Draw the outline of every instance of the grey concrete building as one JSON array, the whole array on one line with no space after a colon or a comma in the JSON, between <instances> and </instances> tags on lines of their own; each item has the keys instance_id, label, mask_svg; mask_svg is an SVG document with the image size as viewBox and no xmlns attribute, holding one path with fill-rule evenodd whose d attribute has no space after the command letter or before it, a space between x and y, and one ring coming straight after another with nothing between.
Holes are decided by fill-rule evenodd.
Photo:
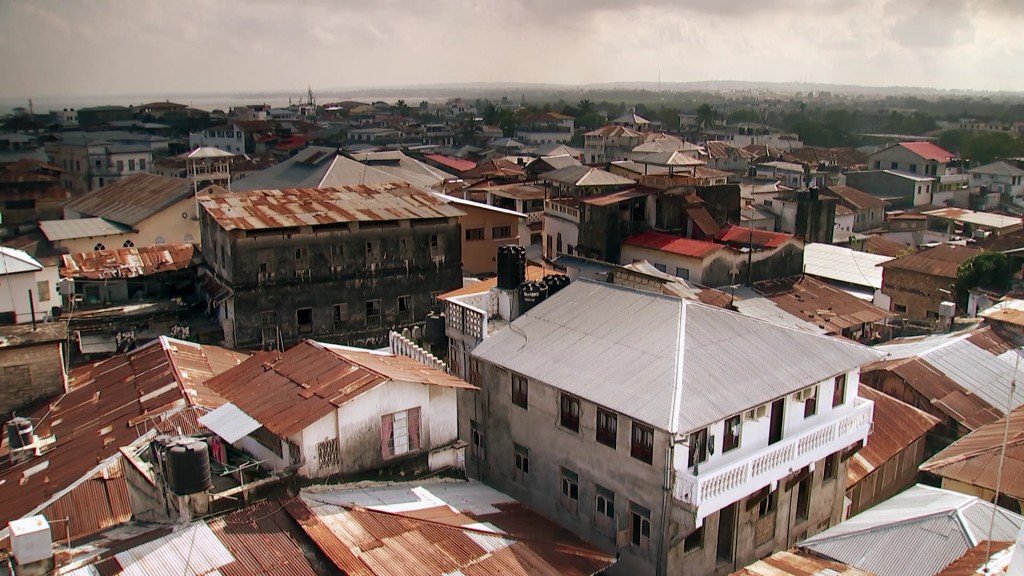
<instances>
[{"instance_id":1,"label":"grey concrete building","mask_svg":"<svg viewBox=\"0 0 1024 576\"><path fill-rule=\"evenodd\" d=\"M879 357L875 352L858 344L786 328L699 303L580 279L481 341L471 353L469 379L482 391L459 396L460 437L469 444L467 473L511 495L585 539L618 553L621 559L608 574L726 574L841 521L848 460L868 436L874 404L858 397L859 367Z\"/></svg>"},{"instance_id":2,"label":"grey concrete building","mask_svg":"<svg viewBox=\"0 0 1024 576\"><path fill-rule=\"evenodd\" d=\"M428 191L403 182L386 184L254 191L231 193L216 188L201 200L202 247L207 273L199 278L224 329L226 345L241 348L281 348L304 338L374 347L384 343L388 332L422 322L437 295L461 286L462 271L459 217L465 214Z\"/></svg>"}]
</instances>

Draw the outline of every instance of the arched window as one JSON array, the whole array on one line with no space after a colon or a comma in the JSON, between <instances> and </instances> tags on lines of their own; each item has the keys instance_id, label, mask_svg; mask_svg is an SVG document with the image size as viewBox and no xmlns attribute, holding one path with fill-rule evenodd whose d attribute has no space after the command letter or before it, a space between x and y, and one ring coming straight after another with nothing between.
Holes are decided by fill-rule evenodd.
<instances>
[{"instance_id":1,"label":"arched window","mask_svg":"<svg viewBox=\"0 0 1024 576\"><path fill-rule=\"evenodd\" d=\"M154 244L159 245L165 244L166 243L163 237L159 236L154 240Z\"/></svg>"},{"instance_id":2,"label":"arched window","mask_svg":"<svg viewBox=\"0 0 1024 576\"><path fill-rule=\"evenodd\" d=\"M129 248L134 247L134 245L133 241L129 239L124 242L123 245L124 248Z\"/></svg>"},{"instance_id":3,"label":"arched window","mask_svg":"<svg viewBox=\"0 0 1024 576\"><path fill-rule=\"evenodd\" d=\"M94 247L94 251L106 250L104 249L106 249L104 245L101 243L97 243Z\"/></svg>"},{"instance_id":4,"label":"arched window","mask_svg":"<svg viewBox=\"0 0 1024 576\"><path fill-rule=\"evenodd\" d=\"M184 242L189 243L194 243L195 241L194 237L191 233L187 233L184 237Z\"/></svg>"}]
</instances>

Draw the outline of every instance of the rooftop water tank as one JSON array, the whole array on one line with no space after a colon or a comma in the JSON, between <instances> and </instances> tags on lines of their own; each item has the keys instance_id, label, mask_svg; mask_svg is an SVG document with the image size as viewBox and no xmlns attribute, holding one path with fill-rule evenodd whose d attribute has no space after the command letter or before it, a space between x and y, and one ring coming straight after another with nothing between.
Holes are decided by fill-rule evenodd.
<instances>
[{"instance_id":1,"label":"rooftop water tank","mask_svg":"<svg viewBox=\"0 0 1024 576\"><path fill-rule=\"evenodd\" d=\"M168 484L172 493L181 496L202 492L212 487L208 445L203 441L198 439L182 437L166 446L164 457Z\"/></svg>"}]
</instances>

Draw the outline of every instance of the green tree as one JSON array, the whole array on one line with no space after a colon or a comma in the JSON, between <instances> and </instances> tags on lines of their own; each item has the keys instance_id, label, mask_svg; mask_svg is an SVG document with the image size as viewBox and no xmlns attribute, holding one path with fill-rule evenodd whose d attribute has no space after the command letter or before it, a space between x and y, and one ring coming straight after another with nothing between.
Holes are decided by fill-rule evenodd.
<instances>
[{"instance_id":1,"label":"green tree","mask_svg":"<svg viewBox=\"0 0 1024 576\"><path fill-rule=\"evenodd\" d=\"M968 259L959 265L956 279L954 284L957 302L961 307L966 307L970 290L974 288L981 288L1001 291L1006 289L1009 285L1010 275L1008 259L1006 255L999 252L983 251Z\"/></svg>"},{"instance_id":2,"label":"green tree","mask_svg":"<svg viewBox=\"0 0 1024 576\"><path fill-rule=\"evenodd\" d=\"M712 127L721 116L721 114L706 102L697 108L695 121L697 126L702 129Z\"/></svg>"}]
</instances>

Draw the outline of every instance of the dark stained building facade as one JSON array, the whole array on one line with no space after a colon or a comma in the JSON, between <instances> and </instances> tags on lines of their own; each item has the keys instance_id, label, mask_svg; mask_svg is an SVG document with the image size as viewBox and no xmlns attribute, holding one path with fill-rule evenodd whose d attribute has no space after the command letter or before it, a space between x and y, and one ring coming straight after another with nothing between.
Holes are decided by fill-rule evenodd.
<instances>
[{"instance_id":1,"label":"dark stained building facade","mask_svg":"<svg viewBox=\"0 0 1024 576\"><path fill-rule=\"evenodd\" d=\"M384 184L229 193L217 188L201 199L202 250L207 266L199 282L206 287L210 305L223 327L226 345L239 348L284 348L304 338L363 346L378 346L385 342L388 331L421 324L438 294L461 287L462 271L459 217L465 213L425 190L403 182Z\"/></svg>"}]
</instances>

